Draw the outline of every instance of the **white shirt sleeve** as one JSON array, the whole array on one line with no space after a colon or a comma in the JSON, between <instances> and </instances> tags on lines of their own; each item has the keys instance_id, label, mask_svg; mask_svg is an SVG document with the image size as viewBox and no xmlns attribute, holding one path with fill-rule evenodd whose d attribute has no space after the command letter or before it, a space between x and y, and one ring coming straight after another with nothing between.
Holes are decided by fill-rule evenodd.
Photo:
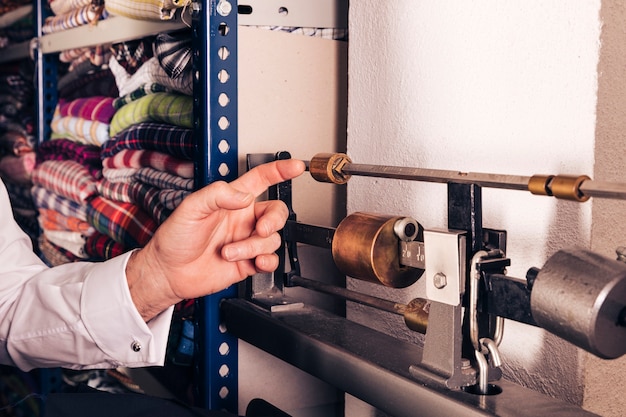
<instances>
[{"instance_id":1,"label":"white shirt sleeve","mask_svg":"<svg viewBox=\"0 0 626 417\"><path fill-rule=\"evenodd\" d=\"M49 268L34 254L30 240L14 221L6 189L0 181L0 363L16 366L24 370L46 367L65 367L74 369L154 366L163 364L173 307L148 322L144 322L133 304L126 280L125 269L130 253L99 263L80 262Z\"/></svg>"}]
</instances>

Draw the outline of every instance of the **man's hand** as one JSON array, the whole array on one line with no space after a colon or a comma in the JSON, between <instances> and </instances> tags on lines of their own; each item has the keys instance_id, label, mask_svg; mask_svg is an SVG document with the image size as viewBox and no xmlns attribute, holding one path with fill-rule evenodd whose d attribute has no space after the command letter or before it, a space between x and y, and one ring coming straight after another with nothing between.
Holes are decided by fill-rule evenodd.
<instances>
[{"instance_id":1,"label":"man's hand","mask_svg":"<svg viewBox=\"0 0 626 417\"><path fill-rule=\"evenodd\" d=\"M127 279L132 298L140 314L147 321L169 307L184 299L189 299L215 293L258 272L271 272L278 266L278 258L274 252L280 245L280 235L276 232L283 228L288 215L287 207L280 201L255 201L269 186L300 176L305 167L302 161L292 159L276 161L256 167L230 183L215 182L188 196L167 220L161 225L147 245L131 255L126 268Z\"/></svg>"}]
</instances>

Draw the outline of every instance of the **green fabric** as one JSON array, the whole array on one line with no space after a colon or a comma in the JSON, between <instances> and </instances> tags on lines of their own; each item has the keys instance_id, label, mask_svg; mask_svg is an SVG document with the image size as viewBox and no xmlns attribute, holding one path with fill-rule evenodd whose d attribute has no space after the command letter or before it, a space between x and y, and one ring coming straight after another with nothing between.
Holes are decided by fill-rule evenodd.
<instances>
[{"instance_id":1,"label":"green fabric","mask_svg":"<svg viewBox=\"0 0 626 417\"><path fill-rule=\"evenodd\" d=\"M191 96L173 93L154 93L140 98L125 105L115 113L111 121L109 135L112 138L120 132L134 124L145 122L158 122L188 128L193 128L193 97Z\"/></svg>"}]
</instances>

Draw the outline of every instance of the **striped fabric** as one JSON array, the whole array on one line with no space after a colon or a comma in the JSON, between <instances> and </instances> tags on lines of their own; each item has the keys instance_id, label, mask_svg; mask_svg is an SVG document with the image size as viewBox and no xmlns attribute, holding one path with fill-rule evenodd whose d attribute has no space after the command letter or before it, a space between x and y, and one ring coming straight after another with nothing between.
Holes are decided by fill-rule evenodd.
<instances>
[{"instance_id":1,"label":"striped fabric","mask_svg":"<svg viewBox=\"0 0 626 417\"><path fill-rule=\"evenodd\" d=\"M167 172L185 178L193 178L194 174L194 162L182 160L161 152L144 150L132 150L124 149L113 156L103 159L103 168L134 168L151 167L155 169Z\"/></svg>"},{"instance_id":2,"label":"striped fabric","mask_svg":"<svg viewBox=\"0 0 626 417\"><path fill-rule=\"evenodd\" d=\"M122 202L133 202L131 195L131 182L116 182L110 181L106 178L98 182L97 186L98 194L110 200Z\"/></svg>"},{"instance_id":3,"label":"striped fabric","mask_svg":"<svg viewBox=\"0 0 626 417\"><path fill-rule=\"evenodd\" d=\"M136 180L146 184L154 186L161 189L168 189L188 191L194 191L194 182L193 178L184 178L162 171L149 167L145 167L139 169L135 175Z\"/></svg>"},{"instance_id":4,"label":"striped fabric","mask_svg":"<svg viewBox=\"0 0 626 417\"><path fill-rule=\"evenodd\" d=\"M192 59L191 37L189 31L178 31L180 32L168 33L164 32L157 35L154 43L155 53L159 62L170 78L178 78L186 71L191 71Z\"/></svg>"},{"instance_id":5,"label":"striped fabric","mask_svg":"<svg viewBox=\"0 0 626 417\"><path fill-rule=\"evenodd\" d=\"M110 46L106 44L100 44L93 47L88 47L71 49L60 52L59 57L59 61L70 64L68 68L70 72L80 67L83 63L87 61L95 66L100 67L108 63L111 56Z\"/></svg>"},{"instance_id":6,"label":"striped fabric","mask_svg":"<svg viewBox=\"0 0 626 417\"><path fill-rule=\"evenodd\" d=\"M57 112L53 118L50 125L53 132L57 138L67 138L85 144L100 146L109 139L109 125L105 123L70 116L62 117Z\"/></svg>"},{"instance_id":7,"label":"striped fabric","mask_svg":"<svg viewBox=\"0 0 626 417\"><path fill-rule=\"evenodd\" d=\"M87 221L94 226L96 230L112 238L112 239L128 248L135 248L143 246L147 243L154 233L157 226L153 219L139 207L131 203L115 202L104 198L100 196L97 196L88 202L86 206L87 214Z\"/></svg>"},{"instance_id":8,"label":"striped fabric","mask_svg":"<svg viewBox=\"0 0 626 417\"><path fill-rule=\"evenodd\" d=\"M103 167L102 173L105 180L116 183L125 182L131 183L136 181L135 176L139 168L113 168Z\"/></svg>"},{"instance_id":9,"label":"striped fabric","mask_svg":"<svg viewBox=\"0 0 626 417\"><path fill-rule=\"evenodd\" d=\"M95 96L90 97L80 98L71 101L63 100L59 100L58 106L58 114L62 117L77 117L93 121L97 121L108 124L116 111L113 105L113 98L109 97Z\"/></svg>"},{"instance_id":10,"label":"striped fabric","mask_svg":"<svg viewBox=\"0 0 626 417\"><path fill-rule=\"evenodd\" d=\"M174 79L170 78L166 71L164 70L156 57L153 57L148 60L132 74L128 73L119 62L112 57L109 62L109 67L115 78L121 96L130 93L145 84L154 83L160 84L173 91L188 95L193 95L193 82L192 71L185 71L182 76Z\"/></svg>"},{"instance_id":11,"label":"striped fabric","mask_svg":"<svg viewBox=\"0 0 626 417\"><path fill-rule=\"evenodd\" d=\"M135 124L143 122L160 122L190 129L193 127L193 97L186 95L170 93L154 93L138 99L128 104L117 111L111 120L109 133L112 138L125 129Z\"/></svg>"},{"instance_id":12,"label":"striped fabric","mask_svg":"<svg viewBox=\"0 0 626 417\"><path fill-rule=\"evenodd\" d=\"M126 251L125 247L108 236L99 232L96 232L88 237L85 246L85 253L93 260L106 260L122 254Z\"/></svg>"},{"instance_id":13,"label":"striped fabric","mask_svg":"<svg viewBox=\"0 0 626 417\"><path fill-rule=\"evenodd\" d=\"M48 0L49 7L56 16L60 15L65 14L73 10L83 7L91 5L93 3L97 4L102 3L102 0Z\"/></svg>"},{"instance_id":14,"label":"striped fabric","mask_svg":"<svg viewBox=\"0 0 626 417\"><path fill-rule=\"evenodd\" d=\"M45 161L38 165L33 172L32 177L33 184L47 188L52 192L81 204L97 193L96 182L85 167L74 161L67 160L65 161Z\"/></svg>"},{"instance_id":15,"label":"striped fabric","mask_svg":"<svg viewBox=\"0 0 626 417\"><path fill-rule=\"evenodd\" d=\"M43 34L48 34L58 32L69 29L94 23L100 20L107 18L108 14L102 7L96 7L89 5L72 10L69 12L62 15L50 17L46 19L44 24L41 29Z\"/></svg>"},{"instance_id":16,"label":"striped fabric","mask_svg":"<svg viewBox=\"0 0 626 417\"><path fill-rule=\"evenodd\" d=\"M38 211L39 214L38 219L40 225L42 229L51 230L67 230L81 233L88 236L94 233L95 229L90 224L83 220L77 218L64 215L59 212L45 208L39 208Z\"/></svg>"},{"instance_id":17,"label":"striped fabric","mask_svg":"<svg viewBox=\"0 0 626 417\"><path fill-rule=\"evenodd\" d=\"M168 88L159 84L154 83L151 83L141 86L132 92L121 97L116 98L113 103L113 107L117 110L121 108L121 107L149 94L160 92L171 92Z\"/></svg>"},{"instance_id":18,"label":"striped fabric","mask_svg":"<svg viewBox=\"0 0 626 417\"><path fill-rule=\"evenodd\" d=\"M118 15L140 20L153 20L157 21L164 20L169 20L173 18L177 9L189 4L191 0L106 0L105 5L108 12L114 15Z\"/></svg>"},{"instance_id":19,"label":"striped fabric","mask_svg":"<svg viewBox=\"0 0 626 417\"><path fill-rule=\"evenodd\" d=\"M75 217L81 220L87 221L86 206L75 202L69 199L52 192L46 188L38 185L34 185L31 187L32 197L36 207L48 209L56 211L68 217Z\"/></svg>"},{"instance_id":20,"label":"striped fabric","mask_svg":"<svg viewBox=\"0 0 626 417\"><path fill-rule=\"evenodd\" d=\"M182 159L193 160L195 155L195 141L193 137L193 130L186 128L161 123L149 122L145 122L131 125L114 136L101 147L101 157L105 158L111 156L124 149L131 149L138 150L142 149L163 152Z\"/></svg>"}]
</instances>

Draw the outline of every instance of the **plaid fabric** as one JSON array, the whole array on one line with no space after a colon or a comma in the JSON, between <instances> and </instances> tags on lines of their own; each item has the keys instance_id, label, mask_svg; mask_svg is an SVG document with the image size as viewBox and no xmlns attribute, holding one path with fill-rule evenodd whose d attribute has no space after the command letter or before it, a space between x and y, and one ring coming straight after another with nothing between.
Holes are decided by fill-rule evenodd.
<instances>
[{"instance_id":1,"label":"plaid fabric","mask_svg":"<svg viewBox=\"0 0 626 417\"><path fill-rule=\"evenodd\" d=\"M127 251L125 247L108 236L99 232L96 232L88 237L85 246L85 251L92 260L106 260L122 254Z\"/></svg>"},{"instance_id":2,"label":"plaid fabric","mask_svg":"<svg viewBox=\"0 0 626 417\"><path fill-rule=\"evenodd\" d=\"M50 17L46 18L41 30L44 35L94 23L100 20L107 18L108 14L102 6L96 6L88 5L71 11L62 15Z\"/></svg>"},{"instance_id":3,"label":"plaid fabric","mask_svg":"<svg viewBox=\"0 0 626 417\"><path fill-rule=\"evenodd\" d=\"M164 207L172 211L182 203L182 201L192 192L181 190L177 190L167 189L159 191L159 200Z\"/></svg>"},{"instance_id":4,"label":"plaid fabric","mask_svg":"<svg viewBox=\"0 0 626 417\"><path fill-rule=\"evenodd\" d=\"M131 194L131 182L113 182L106 179L101 180L103 181L99 181L97 185L98 193L102 196L110 200L122 202L133 202Z\"/></svg>"},{"instance_id":5,"label":"plaid fabric","mask_svg":"<svg viewBox=\"0 0 626 417\"><path fill-rule=\"evenodd\" d=\"M136 180L146 184L154 186L161 189L168 189L188 191L194 191L194 178L184 178L162 171L149 167L145 167L139 169L135 175Z\"/></svg>"},{"instance_id":6,"label":"plaid fabric","mask_svg":"<svg viewBox=\"0 0 626 417\"><path fill-rule=\"evenodd\" d=\"M88 236L95 232L95 229L85 221L77 218L64 215L62 213L46 208L38 208L38 222L42 229L49 230L67 230L81 233L86 236Z\"/></svg>"},{"instance_id":7,"label":"plaid fabric","mask_svg":"<svg viewBox=\"0 0 626 417\"><path fill-rule=\"evenodd\" d=\"M123 182L130 183L135 182L135 175L139 169L135 168L113 168L103 167L102 173L105 180L116 183Z\"/></svg>"},{"instance_id":8,"label":"plaid fabric","mask_svg":"<svg viewBox=\"0 0 626 417\"><path fill-rule=\"evenodd\" d=\"M150 167L176 175L185 178L193 178L194 174L194 164L190 161L185 161L157 151L139 150L132 150L124 149L113 156L103 159L103 168L135 168Z\"/></svg>"},{"instance_id":9,"label":"plaid fabric","mask_svg":"<svg viewBox=\"0 0 626 417\"><path fill-rule=\"evenodd\" d=\"M143 122L160 122L190 129L193 127L193 97L186 95L170 93L154 93L141 98L132 102L118 110L113 117L110 124L110 137L113 137L125 129L135 124Z\"/></svg>"},{"instance_id":10,"label":"plaid fabric","mask_svg":"<svg viewBox=\"0 0 626 417\"><path fill-rule=\"evenodd\" d=\"M161 202L159 198L160 189L144 184L138 182L131 185L130 191L132 200L141 207L150 215L157 225L159 225L165 221L172 211L166 208Z\"/></svg>"},{"instance_id":11,"label":"plaid fabric","mask_svg":"<svg viewBox=\"0 0 626 417\"><path fill-rule=\"evenodd\" d=\"M130 75L113 57L109 62L109 67L115 78L121 96L130 93L145 84L154 83L160 84L173 91L188 95L193 95L193 82L192 71L185 71L182 76L174 79L169 77L166 71L164 70L156 57L153 57L148 60L134 73Z\"/></svg>"},{"instance_id":12,"label":"plaid fabric","mask_svg":"<svg viewBox=\"0 0 626 417\"><path fill-rule=\"evenodd\" d=\"M95 96L82 98L69 101L61 99L57 104L58 112L61 117L71 116L104 123L110 123L111 119L116 111L113 105L113 98L109 97Z\"/></svg>"},{"instance_id":13,"label":"plaid fabric","mask_svg":"<svg viewBox=\"0 0 626 417\"><path fill-rule=\"evenodd\" d=\"M0 176L1 176L19 184L28 184L31 182L33 170L35 169L36 159L36 152L30 152L19 156L7 155L1 158L0 159Z\"/></svg>"},{"instance_id":14,"label":"plaid fabric","mask_svg":"<svg viewBox=\"0 0 626 417\"><path fill-rule=\"evenodd\" d=\"M77 261L78 259L76 256L65 250L55 245L51 242L42 234L38 239L38 244L41 256L44 262L48 265L53 267L56 266Z\"/></svg>"},{"instance_id":15,"label":"plaid fabric","mask_svg":"<svg viewBox=\"0 0 626 417\"><path fill-rule=\"evenodd\" d=\"M179 78L184 71L190 71L192 64L192 58L191 37L188 31L180 31L172 33L161 33L157 35L154 43L155 49L155 53L161 65L170 78Z\"/></svg>"},{"instance_id":16,"label":"plaid fabric","mask_svg":"<svg viewBox=\"0 0 626 417\"><path fill-rule=\"evenodd\" d=\"M106 0L106 10L112 14L119 15L140 20L153 20L157 21L164 20L169 20L173 18L177 8L180 8L190 3L190 1L180 0Z\"/></svg>"},{"instance_id":17,"label":"plaid fabric","mask_svg":"<svg viewBox=\"0 0 626 417\"><path fill-rule=\"evenodd\" d=\"M38 147L38 161L41 162L48 160L71 160L75 161L89 169L90 173L101 170L100 148L94 145L88 145L82 144L66 139L55 139L42 142Z\"/></svg>"},{"instance_id":18,"label":"plaid fabric","mask_svg":"<svg viewBox=\"0 0 626 417\"><path fill-rule=\"evenodd\" d=\"M149 36L143 38L114 44L110 47L113 57L128 74L134 74L141 65L148 60L153 57L153 48L154 36Z\"/></svg>"},{"instance_id":19,"label":"plaid fabric","mask_svg":"<svg viewBox=\"0 0 626 417\"><path fill-rule=\"evenodd\" d=\"M59 98L70 100L83 97L99 96L118 97L119 93L115 79L111 71L107 68L84 73L75 69L60 79L58 85L58 92ZM93 65L89 62L85 63L92 69Z\"/></svg>"},{"instance_id":20,"label":"plaid fabric","mask_svg":"<svg viewBox=\"0 0 626 417\"><path fill-rule=\"evenodd\" d=\"M94 226L97 231L106 235L128 248L134 248L143 246L147 243L154 233L156 229L156 225L152 218L139 207L131 203L116 202L97 196L89 201L86 206L87 214L87 221Z\"/></svg>"},{"instance_id":21,"label":"plaid fabric","mask_svg":"<svg viewBox=\"0 0 626 417\"><path fill-rule=\"evenodd\" d=\"M38 185L47 188L52 192L69 199L78 203L83 203L92 196L97 193L96 182L87 169L75 161L44 161L35 168L32 175L32 181L34 185Z\"/></svg>"},{"instance_id":22,"label":"plaid fabric","mask_svg":"<svg viewBox=\"0 0 626 417\"><path fill-rule=\"evenodd\" d=\"M62 248L77 257L83 259L87 257L84 248L86 237L77 232L65 231L54 231L44 230L44 236L49 242L60 248Z\"/></svg>"},{"instance_id":23,"label":"plaid fabric","mask_svg":"<svg viewBox=\"0 0 626 417\"><path fill-rule=\"evenodd\" d=\"M57 138L61 138L65 137L80 143L100 146L109 139L109 125L98 121L94 121L81 118L68 116L62 118L57 111L50 125Z\"/></svg>"},{"instance_id":24,"label":"plaid fabric","mask_svg":"<svg viewBox=\"0 0 626 417\"><path fill-rule=\"evenodd\" d=\"M160 92L171 92L168 88L159 84L154 83L150 83L142 86L128 94L121 97L116 98L113 103L113 107L116 109L120 109L121 107L149 94Z\"/></svg>"},{"instance_id":25,"label":"plaid fabric","mask_svg":"<svg viewBox=\"0 0 626 417\"><path fill-rule=\"evenodd\" d=\"M69 217L75 217L86 222L87 219L86 212L86 206L75 202L69 199L52 192L46 188L38 185L33 185L31 189L33 201L36 207L50 209Z\"/></svg>"},{"instance_id":26,"label":"plaid fabric","mask_svg":"<svg viewBox=\"0 0 626 417\"><path fill-rule=\"evenodd\" d=\"M195 142L193 136L193 130L177 126L160 123L150 122L144 122L131 125L114 136L101 147L101 157L105 158L111 156L124 149L131 149L138 150L142 149L159 151L182 159L193 160L195 155Z\"/></svg>"}]
</instances>

